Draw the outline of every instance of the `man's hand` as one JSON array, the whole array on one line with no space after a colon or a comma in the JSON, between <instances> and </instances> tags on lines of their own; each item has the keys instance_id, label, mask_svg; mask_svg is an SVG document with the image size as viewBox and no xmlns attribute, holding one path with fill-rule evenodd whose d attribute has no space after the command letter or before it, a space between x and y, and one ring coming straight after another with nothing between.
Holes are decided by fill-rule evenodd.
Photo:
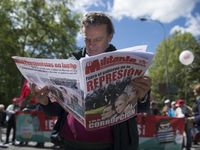
<instances>
[{"instance_id":1,"label":"man's hand","mask_svg":"<svg viewBox=\"0 0 200 150\"><path fill-rule=\"evenodd\" d=\"M34 96L38 102L42 104L43 105L47 105L49 102L47 95L50 91L48 88L48 86L44 86L43 88L39 89L38 88L36 85L37 84L32 83L31 86L31 92L32 96Z\"/></svg>"},{"instance_id":2,"label":"man's hand","mask_svg":"<svg viewBox=\"0 0 200 150\"><path fill-rule=\"evenodd\" d=\"M188 117L187 120L194 122L195 122L194 118L196 117Z\"/></svg>"},{"instance_id":3,"label":"man's hand","mask_svg":"<svg viewBox=\"0 0 200 150\"><path fill-rule=\"evenodd\" d=\"M138 97L140 101L141 100L145 97L146 94L150 89L152 85L152 79L149 77L145 75L139 78L137 78L131 81L131 85L137 90Z\"/></svg>"}]
</instances>

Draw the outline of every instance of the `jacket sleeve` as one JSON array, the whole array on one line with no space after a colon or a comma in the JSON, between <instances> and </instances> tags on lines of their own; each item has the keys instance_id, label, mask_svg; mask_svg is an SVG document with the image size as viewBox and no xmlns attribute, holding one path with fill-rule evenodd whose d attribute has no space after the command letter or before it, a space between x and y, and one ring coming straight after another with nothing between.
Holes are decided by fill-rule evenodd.
<instances>
[{"instance_id":1,"label":"jacket sleeve","mask_svg":"<svg viewBox=\"0 0 200 150\"><path fill-rule=\"evenodd\" d=\"M145 102L143 103L142 103L138 101L138 108L137 112L140 113L145 112L150 109L150 89L147 93L147 98Z\"/></svg>"},{"instance_id":2,"label":"jacket sleeve","mask_svg":"<svg viewBox=\"0 0 200 150\"><path fill-rule=\"evenodd\" d=\"M175 111L175 116L173 117L178 117L178 115L180 107L177 107Z\"/></svg>"},{"instance_id":3,"label":"jacket sleeve","mask_svg":"<svg viewBox=\"0 0 200 150\"><path fill-rule=\"evenodd\" d=\"M7 115L11 115L15 113L15 111L13 109L14 106L12 104L8 106L6 110Z\"/></svg>"},{"instance_id":4,"label":"jacket sleeve","mask_svg":"<svg viewBox=\"0 0 200 150\"><path fill-rule=\"evenodd\" d=\"M195 114L195 122L199 124L200 124L200 99L198 99L198 101L195 111L194 116Z\"/></svg>"},{"instance_id":5,"label":"jacket sleeve","mask_svg":"<svg viewBox=\"0 0 200 150\"><path fill-rule=\"evenodd\" d=\"M185 116L186 118L194 116L194 113L192 112L192 108L188 106L186 106L186 111Z\"/></svg>"},{"instance_id":6,"label":"jacket sleeve","mask_svg":"<svg viewBox=\"0 0 200 150\"><path fill-rule=\"evenodd\" d=\"M51 116L60 116L66 111L58 104L60 103L55 102L51 102L49 98L48 97L49 101L48 105L44 106L45 105L40 104L42 110L46 115Z\"/></svg>"}]
</instances>

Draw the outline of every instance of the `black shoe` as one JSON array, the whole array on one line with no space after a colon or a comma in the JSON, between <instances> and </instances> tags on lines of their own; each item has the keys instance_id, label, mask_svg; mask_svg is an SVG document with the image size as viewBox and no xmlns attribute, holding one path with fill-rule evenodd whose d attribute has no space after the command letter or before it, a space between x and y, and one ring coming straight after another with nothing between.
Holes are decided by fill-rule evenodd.
<instances>
[{"instance_id":1,"label":"black shoe","mask_svg":"<svg viewBox=\"0 0 200 150\"><path fill-rule=\"evenodd\" d=\"M199 145L198 142L194 142L194 145Z\"/></svg>"},{"instance_id":2,"label":"black shoe","mask_svg":"<svg viewBox=\"0 0 200 150\"><path fill-rule=\"evenodd\" d=\"M3 145L8 144L10 143L8 142L4 142Z\"/></svg>"},{"instance_id":3,"label":"black shoe","mask_svg":"<svg viewBox=\"0 0 200 150\"><path fill-rule=\"evenodd\" d=\"M44 145L42 144L38 147L43 148L44 148Z\"/></svg>"},{"instance_id":4,"label":"black shoe","mask_svg":"<svg viewBox=\"0 0 200 150\"><path fill-rule=\"evenodd\" d=\"M41 145L37 144L33 147L39 147Z\"/></svg>"},{"instance_id":5,"label":"black shoe","mask_svg":"<svg viewBox=\"0 0 200 150\"><path fill-rule=\"evenodd\" d=\"M60 150L61 149L65 148L63 146L59 146Z\"/></svg>"}]
</instances>

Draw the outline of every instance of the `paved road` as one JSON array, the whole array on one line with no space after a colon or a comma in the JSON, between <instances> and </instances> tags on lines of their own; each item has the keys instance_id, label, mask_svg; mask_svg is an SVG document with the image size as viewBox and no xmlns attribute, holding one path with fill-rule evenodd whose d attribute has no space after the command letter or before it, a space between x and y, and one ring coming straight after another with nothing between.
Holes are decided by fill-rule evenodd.
<instances>
[{"instance_id":1,"label":"paved road","mask_svg":"<svg viewBox=\"0 0 200 150\"><path fill-rule=\"evenodd\" d=\"M53 144L48 142L46 143L45 144L43 148L41 148L35 147L36 143L37 142L29 142L27 146L23 145L25 146L21 146L17 145L20 143L18 142L16 142L16 145L11 145L11 144L4 146L0 144L0 150L57 150L61 149L57 146L55 148Z\"/></svg>"},{"instance_id":2,"label":"paved road","mask_svg":"<svg viewBox=\"0 0 200 150\"><path fill-rule=\"evenodd\" d=\"M38 143L34 142L29 142L28 145L24 146L26 145L19 146L19 141L17 141L16 140L15 145L11 145L13 144L11 143L4 145L0 142L0 150L58 150L61 148L58 146L53 146L55 145L49 142L45 142L45 143L43 148L37 147L34 146ZM2 138L4 142L6 139L6 128L3 128L3 133L2 137L3 136ZM10 140L11 142L12 135L12 131L11 129Z\"/></svg>"},{"instance_id":3,"label":"paved road","mask_svg":"<svg viewBox=\"0 0 200 150\"><path fill-rule=\"evenodd\" d=\"M19 141L17 141L16 140L15 145L13 145L10 143L9 144L5 146L0 142L0 150L60 150L61 148L57 146L53 146L55 145L49 142L46 142L43 148L41 148L35 147L36 143L37 142L29 142L28 145L19 146ZM198 145L195 145L192 143L193 144L191 150L200 150L200 143L199 141ZM4 127L3 132L3 141L5 141L6 136L5 134L6 130ZM11 136L9 137L12 138L12 136ZM185 150L187 149L182 149ZM12 133L10 134L12 135ZM10 141L12 140L10 139Z\"/></svg>"}]
</instances>

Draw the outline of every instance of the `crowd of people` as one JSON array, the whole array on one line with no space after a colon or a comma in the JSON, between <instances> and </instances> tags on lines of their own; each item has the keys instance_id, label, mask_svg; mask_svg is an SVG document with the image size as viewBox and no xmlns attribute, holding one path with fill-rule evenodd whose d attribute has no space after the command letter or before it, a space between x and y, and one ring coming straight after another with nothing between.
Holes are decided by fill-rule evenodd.
<instances>
[{"instance_id":1,"label":"crowd of people","mask_svg":"<svg viewBox=\"0 0 200 150\"><path fill-rule=\"evenodd\" d=\"M162 110L159 110L157 106L157 103L154 101L151 102L150 108L147 112L143 113L145 116L150 115L156 115L167 116L172 117L185 118L185 122L184 131L186 135L186 145L184 145L185 142L183 138L183 147L184 147L188 150L190 150L191 149L192 139L194 139L193 135L192 134L193 130L192 129L197 127L198 131L200 131L200 84L196 84L198 85L193 86L193 90L195 97L196 95L197 101L195 102L197 102L196 106L194 108L189 106L185 104L184 100L180 99L176 102L177 101L172 101L168 99L164 101L164 106ZM194 140L194 144L197 144L197 141Z\"/></svg>"},{"instance_id":2,"label":"crowd of people","mask_svg":"<svg viewBox=\"0 0 200 150\"><path fill-rule=\"evenodd\" d=\"M12 104L8 105L9 106L5 109L3 104L0 104L0 142L4 145L8 144L11 142L13 144L11 145L16 145L16 123L15 116L16 112L23 111L28 111L41 110L41 108L39 104L38 105L34 99L28 100L26 105L25 107L21 106L20 105L20 99L18 98L13 98L12 100ZM3 132L2 130L4 126L6 129L6 137L5 142L2 137ZM44 147L44 142L36 142L38 143L34 146L37 147ZM28 142L24 141L20 141L18 145L20 146L24 145L28 145ZM12 141L9 141L10 139L10 137ZM11 129L12 131L12 136L11 133Z\"/></svg>"}]
</instances>

